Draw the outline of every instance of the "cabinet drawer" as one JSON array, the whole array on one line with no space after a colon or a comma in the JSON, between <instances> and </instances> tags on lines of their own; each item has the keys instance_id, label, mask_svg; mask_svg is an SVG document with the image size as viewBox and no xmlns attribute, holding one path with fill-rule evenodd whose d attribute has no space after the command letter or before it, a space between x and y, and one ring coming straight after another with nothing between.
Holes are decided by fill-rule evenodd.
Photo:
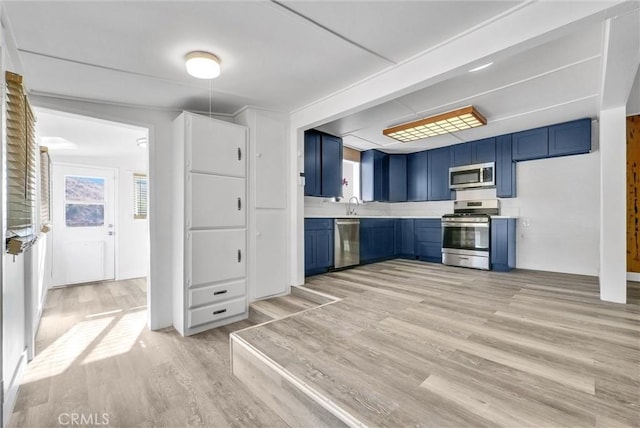
<instances>
[{"instance_id":1,"label":"cabinet drawer","mask_svg":"<svg viewBox=\"0 0 640 428\"><path fill-rule=\"evenodd\" d=\"M246 190L245 186L246 180L242 178L226 177L195 173L189 173L187 177L187 190L188 222L187 227L192 228L223 227L244 227L246 223L246 207L247 203L245 195Z\"/></svg>"},{"instance_id":2,"label":"cabinet drawer","mask_svg":"<svg viewBox=\"0 0 640 428\"><path fill-rule=\"evenodd\" d=\"M187 286L192 287L227 280L244 278L246 274L245 230L216 230L214 231L192 231L187 234L187 253L189 270L187 276Z\"/></svg>"},{"instance_id":3,"label":"cabinet drawer","mask_svg":"<svg viewBox=\"0 0 640 428\"><path fill-rule=\"evenodd\" d=\"M442 239L442 235L441 228L416 228L415 230L416 242L425 242L440 243Z\"/></svg>"},{"instance_id":4,"label":"cabinet drawer","mask_svg":"<svg viewBox=\"0 0 640 428\"><path fill-rule=\"evenodd\" d=\"M246 281L244 280L239 281L223 284L216 285L189 290L189 307L191 308L223 301L246 295Z\"/></svg>"},{"instance_id":5,"label":"cabinet drawer","mask_svg":"<svg viewBox=\"0 0 640 428\"><path fill-rule=\"evenodd\" d=\"M304 223L305 225L305 231L318 230L328 230L333 229L334 225L334 218L306 218Z\"/></svg>"},{"instance_id":6,"label":"cabinet drawer","mask_svg":"<svg viewBox=\"0 0 640 428\"><path fill-rule=\"evenodd\" d=\"M188 310L188 327L191 328L204 324L216 321L246 312L246 301L244 297L233 300L231 300L216 304L207 306L201 308Z\"/></svg>"},{"instance_id":7,"label":"cabinet drawer","mask_svg":"<svg viewBox=\"0 0 640 428\"><path fill-rule=\"evenodd\" d=\"M246 175L246 161L247 157L246 146L246 128L240 125L219 121L214 121L205 116L193 114L187 114L185 130L187 143L186 148L186 164L188 171L209 173L242 177Z\"/></svg>"},{"instance_id":8,"label":"cabinet drawer","mask_svg":"<svg viewBox=\"0 0 640 428\"><path fill-rule=\"evenodd\" d=\"M440 218L437 218L433 219L416 219L415 222L415 228L440 228L441 226L441 220Z\"/></svg>"},{"instance_id":9,"label":"cabinet drawer","mask_svg":"<svg viewBox=\"0 0 640 428\"><path fill-rule=\"evenodd\" d=\"M441 244L437 243L423 243L417 243L417 255L421 257L432 259L440 259L441 257L442 249Z\"/></svg>"}]
</instances>

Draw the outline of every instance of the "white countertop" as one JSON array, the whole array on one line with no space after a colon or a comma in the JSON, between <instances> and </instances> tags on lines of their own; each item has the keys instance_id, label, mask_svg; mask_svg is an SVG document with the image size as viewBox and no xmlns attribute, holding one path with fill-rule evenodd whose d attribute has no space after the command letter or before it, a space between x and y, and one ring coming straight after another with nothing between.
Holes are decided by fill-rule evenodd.
<instances>
[{"instance_id":1,"label":"white countertop","mask_svg":"<svg viewBox=\"0 0 640 428\"><path fill-rule=\"evenodd\" d=\"M441 219L443 216L427 215L422 216L418 215L400 216L380 215L359 215L351 216L343 215L345 216L325 215L306 215L305 218L344 218L361 219L365 218L384 219ZM519 218L515 216L507 216L499 215L497 216L491 216L491 218L502 219L515 218Z\"/></svg>"}]
</instances>

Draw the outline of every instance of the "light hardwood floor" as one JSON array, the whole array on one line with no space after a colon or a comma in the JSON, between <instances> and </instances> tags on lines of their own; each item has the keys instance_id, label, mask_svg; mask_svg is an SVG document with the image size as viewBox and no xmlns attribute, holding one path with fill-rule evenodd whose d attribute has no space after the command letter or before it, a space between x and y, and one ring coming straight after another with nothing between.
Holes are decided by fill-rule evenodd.
<instances>
[{"instance_id":1,"label":"light hardwood floor","mask_svg":"<svg viewBox=\"0 0 640 428\"><path fill-rule=\"evenodd\" d=\"M131 280L50 290L37 338L35 359L28 365L9 426L17 428L61 427L60 421L69 426L70 414L79 414L103 422L102 414L107 413L108 427L282 427L286 424L231 375L229 364L229 332L255 324L249 320L186 338L171 329L159 332L149 331L146 326L146 281Z\"/></svg>"},{"instance_id":2,"label":"light hardwood floor","mask_svg":"<svg viewBox=\"0 0 640 428\"><path fill-rule=\"evenodd\" d=\"M312 412L332 407L345 423L373 426L414 426L595 427L640 426L640 287L629 282L629 305L600 302L597 278L539 272L517 271L509 273L485 272L411 261L395 260L309 278L305 286L343 299L278 321L234 333L234 371L249 381L282 386L281 392L310 406L308 413L295 411L290 404L269 396L268 388L254 388L290 422L335 425L340 421L322 410L312 417ZM276 368L283 380L274 382L276 372L262 375L266 367ZM250 361L269 361L259 370L252 370ZM239 346L236 365L236 343L249 345ZM290 392L296 384L300 391Z\"/></svg>"}]
</instances>

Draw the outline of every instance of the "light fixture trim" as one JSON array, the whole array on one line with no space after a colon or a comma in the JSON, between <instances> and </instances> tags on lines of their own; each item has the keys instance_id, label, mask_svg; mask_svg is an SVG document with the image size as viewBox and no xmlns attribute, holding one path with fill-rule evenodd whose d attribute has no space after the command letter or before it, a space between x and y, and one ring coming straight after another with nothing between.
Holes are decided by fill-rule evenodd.
<instances>
[{"instance_id":1,"label":"light fixture trim","mask_svg":"<svg viewBox=\"0 0 640 428\"><path fill-rule=\"evenodd\" d=\"M221 67L221 61L217 56L209 52L203 51L191 51L185 57L185 65L188 73L192 76L201 79L212 79L217 77L220 75Z\"/></svg>"},{"instance_id":2,"label":"light fixture trim","mask_svg":"<svg viewBox=\"0 0 640 428\"><path fill-rule=\"evenodd\" d=\"M382 130L384 135L402 142L409 142L433 136L441 135L484 125L487 123L486 118L481 114L472 106L468 106L463 108L428 117L415 121L409 122Z\"/></svg>"},{"instance_id":3,"label":"light fixture trim","mask_svg":"<svg viewBox=\"0 0 640 428\"><path fill-rule=\"evenodd\" d=\"M469 70L469 72L476 72L487 68L491 66L494 62L492 61L487 63L486 63L476 67Z\"/></svg>"}]
</instances>

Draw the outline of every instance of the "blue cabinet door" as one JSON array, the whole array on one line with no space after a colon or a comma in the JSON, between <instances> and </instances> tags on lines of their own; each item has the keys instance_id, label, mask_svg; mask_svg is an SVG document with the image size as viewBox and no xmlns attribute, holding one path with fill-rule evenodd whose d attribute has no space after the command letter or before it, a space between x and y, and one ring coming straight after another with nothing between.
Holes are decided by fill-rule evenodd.
<instances>
[{"instance_id":1,"label":"blue cabinet door","mask_svg":"<svg viewBox=\"0 0 640 428\"><path fill-rule=\"evenodd\" d=\"M304 235L305 241L305 276L326 272L333 264L334 247L333 226L334 220L329 218L318 218L316 219L305 219L305 231Z\"/></svg>"},{"instance_id":2,"label":"blue cabinet door","mask_svg":"<svg viewBox=\"0 0 640 428\"><path fill-rule=\"evenodd\" d=\"M473 163L472 158L472 143L463 143L451 146L451 166L459 166L468 165Z\"/></svg>"},{"instance_id":3,"label":"blue cabinet door","mask_svg":"<svg viewBox=\"0 0 640 428\"><path fill-rule=\"evenodd\" d=\"M321 196L328 197L340 197L342 194L342 161L343 157L342 148L342 140L340 138L325 134L321 134L322 145L321 154L322 152L321 171Z\"/></svg>"},{"instance_id":4,"label":"blue cabinet door","mask_svg":"<svg viewBox=\"0 0 640 428\"><path fill-rule=\"evenodd\" d=\"M498 271L509 271L515 267L516 241L516 219L491 219L491 244L490 242L491 251L490 257L492 269Z\"/></svg>"},{"instance_id":5,"label":"blue cabinet door","mask_svg":"<svg viewBox=\"0 0 640 428\"><path fill-rule=\"evenodd\" d=\"M548 144L549 156L560 156L587 153L591 150L591 120L587 118L579 120L551 126L548 129L548 134L549 142Z\"/></svg>"},{"instance_id":6,"label":"blue cabinet door","mask_svg":"<svg viewBox=\"0 0 640 428\"><path fill-rule=\"evenodd\" d=\"M360 262L365 263L369 261L374 259L373 229L374 231L373 219L360 219L360 228L359 232L360 236Z\"/></svg>"},{"instance_id":7,"label":"blue cabinet door","mask_svg":"<svg viewBox=\"0 0 640 428\"><path fill-rule=\"evenodd\" d=\"M382 152L375 150L369 150L361 153L361 196L363 201L387 201L389 196L389 156Z\"/></svg>"},{"instance_id":8,"label":"blue cabinet door","mask_svg":"<svg viewBox=\"0 0 640 428\"><path fill-rule=\"evenodd\" d=\"M316 249L315 235L315 231L309 231L305 230L304 236L305 242L304 241L305 253L305 275L308 275L317 265L315 247Z\"/></svg>"},{"instance_id":9,"label":"blue cabinet door","mask_svg":"<svg viewBox=\"0 0 640 428\"><path fill-rule=\"evenodd\" d=\"M305 180L305 185L304 192L305 196L321 196L321 139L320 134L314 131L307 131L304 136L305 140L304 168Z\"/></svg>"},{"instance_id":10,"label":"blue cabinet door","mask_svg":"<svg viewBox=\"0 0 640 428\"><path fill-rule=\"evenodd\" d=\"M432 262L440 263L442 259L441 253L442 245L442 236L441 219L419 219L414 222L415 230L415 254L420 260Z\"/></svg>"},{"instance_id":11,"label":"blue cabinet door","mask_svg":"<svg viewBox=\"0 0 640 428\"><path fill-rule=\"evenodd\" d=\"M407 201L407 155L389 155L388 176L388 192L389 194L388 201L393 202L403 202Z\"/></svg>"},{"instance_id":12,"label":"blue cabinet door","mask_svg":"<svg viewBox=\"0 0 640 428\"><path fill-rule=\"evenodd\" d=\"M411 258L415 258L415 244L414 219L397 219L395 222L395 255L399 257Z\"/></svg>"},{"instance_id":13,"label":"blue cabinet door","mask_svg":"<svg viewBox=\"0 0 640 428\"><path fill-rule=\"evenodd\" d=\"M451 154L450 147L444 147L428 151L428 201L449 200L453 199L454 193L450 189L448 176L451 159Z\"/></svg>"},{"instance_id":14,"label":"blue cabinet door","mask_svg":"<svg viewBox=\"0 0 640 428\"><path fill-rule=\"evenodd\" d=\"M471 163L474 164L492 162L496 162L496 139L492 137L486 139L474 141L471 144Z\"/></svg>"},{"instance_id":15,"label":"blue cabinet door","mask_svg":"<svg viewBox=\"0 0 640 428\"><path fill-rule=\"evenodd\" d=\"M500 198L511 198L516 196L516 164L513 160L512 155L512 138L511 134L496 137L496 164L495 168L496 188L496 196Z\"/></svg>"},{"instance_id":16,"label":"blue cabinet door","mask_svg":"<svg viewBox=\"0 0 640 428\"><path fill-rule=\"evenodd\" d=\"M407 201L426 201L428 198L428 151L422 151L407 155Z\"/></svg>"},{"instance_id":17,"label":"blue cabinet door","mask_svg":"<svg viewBox=\"0 0 640 428\"><path fill-rule=\"evenodd\" d=\"M523 131L512 134L512 152L513 160L516 161L530 160L544 158L548 156L548 128L546 127Z\"/></svg>"}]
</instances>

